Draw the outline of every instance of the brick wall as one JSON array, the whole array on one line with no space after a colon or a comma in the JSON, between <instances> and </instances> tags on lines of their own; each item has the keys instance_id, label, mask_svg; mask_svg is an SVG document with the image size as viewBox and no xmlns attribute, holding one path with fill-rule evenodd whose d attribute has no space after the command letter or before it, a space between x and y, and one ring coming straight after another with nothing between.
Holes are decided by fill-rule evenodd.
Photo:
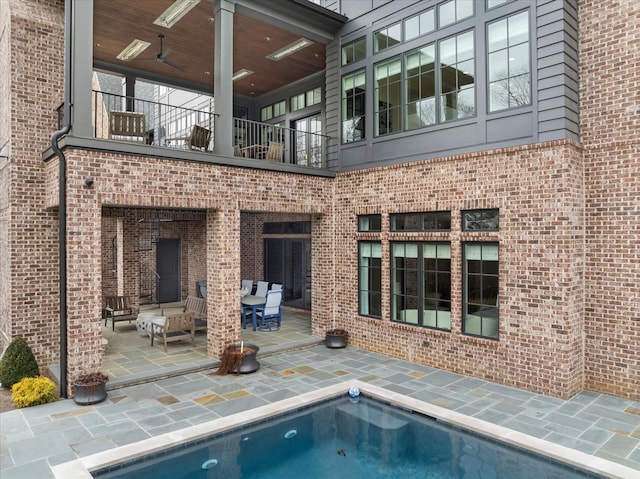
<instances>
[{"instance_id":1,"label":"brick wall","mask_svg":"<svg viewBox=\"0 0 640 479\"><path fill-rule=\"evenodd\" d=\"M580 25L581 131L584 150L586 196L586 225L585 296L587 303L585 311L585 387L640 400L640 88L640 1L586 0L580 2Z\"/></svg>"},{"instance_id":2,"label":"brick wall","mask_svg":"<svg viewBox=\"0 0 640 479\"><path fill-rule=\"evenodd\" d=\"M560 397L569 397L581 389L582 372L583 246L583 201L581 151L576 144L568 141L542 144L348 173L339 176L336 183L336 246L335 273L336 323L349 331L351 344L397 357ZM451 332L443 332L389 321L389 244L390 240L447 241L451 243L451 281L452 319ZM463 336L461 323L462 243L466 241L497 241L500 245L500 341ZM383 318L379 319L360 317L357 310L357 239L381 238L383 245L382 278ZM388 231L389 212L451 211L451 232L397 233ZM500 232L461 232L460 210L500 208ZM356 216L373 212L383 213L383 231L379 235L358 233Z\"/></svg>"},{"instance_id":3,"label":"brick wall","mask_svg":"<svg viewBox=\"0 0 640 479\"><path fill-rule=\"evenodd\" d=\"M113 225L104 227L105 208L124 208L114 227L121 241L116 292L138 296L138 223L142 211L183 210L203 216L183 231L167 225L162 234L179 235L186 243L185 295L204 272L220 294L214 301L209 294L209 315L216 319L208 332L208 352L216 358L227 343L238 341L237 286L245 269L258 279L262 274L262 240L258 232L268 214L304 215L312 220L312 332L320 337L328 327L345 326L353 344L367 349L559 397L569 397L584 387L637 399L640 388L639 284L640 280L638 202L640 111L638 74L640 7L637 1L580 1L581 146L571 142L553 142L344 173L335 180L103 152L68 149L68 300L69 376L102 367L100 312L103 282L113 289L113 282L104 280L104 236L113 232ZM0 202L0 240L8 239L0 269L0 340L3 347L12 335L24 334L42 366L58 360L58 269L56 195L57 160L42 164L41 155L55 126L55 109L62 100L63 1L10 2L11 8L11 144L11 163L0 163L0 179L12 189ZM452 332L441 332L389 321L389 241L404 239L451 242L452 284ZM461 333L461 243L486 240L500 243L500 341L468 337ZM374 237L382 239L383 319L364 318L357 315L357 239ZM452 232L416 234L388 232L389 213L451 210ZM500 232L471 233L460 230L460 210L499 207ZM384 227L378 236L357 233L356 214L382 213ZM88 175L96 181L91 189L83 184ZM6 63L1 64L2 85L7 78ZM0 47L7 48L5 32Z\"/></svg>"},{"instance_id":4,"label":"brick wall","mask_svg":"<svg viewBox=\"0 0 640 479\"><path fill-rule=\"evenodd\" d=\"M50 134L57 128L56 108L63 100L63 69L64 41L63 26L64 2L51 0L32 2L9 0L0 3L0 46L1 50L0 73L0 145L10 142L10 161L0 160L0 178L3 189L0 204L0 278L0 350L15 336L22 335L33 350L41 368L57 361L59 352L57 226L56 212L45 209L45 177L41 154L49 145Z\"/></svg>"},{"instance_id":5,"label":"brick wall","mask_svg":"<svg viewBox=\"0 0 640 479\"><path fill-rule=\"evenodd\" d=\"M206 276L217 292L216 296L209 295L209 316L216 319L208 332L208 350L211 357L217 357L228 343L239 341L240 327L237 316L237 289L240 282L240 211L263 211L269 219L269 213L292 213L295 218L324 213L330 203L330 179L216 166L206 164L69 149L65 151L69 167L68 182L69 248L69 284L74 286L69 290L69 375L71 379L82 371L101 367L102 357L100 314L103 260L101 227L105 221L100 217L120 216L123 221L122 275L118 276L118 293L138 298L139 222L140 218L171 217L177 221L161 224L161 237L180 237L183 242L183 297L195 287L195 280ZM275 197L271 188L254 186L258 184L273 184L278 181L282 182ZM88 189L84 184L84 177L94 177L94 185ZM329 274L320 263L320 277ZM332 235L328 229L317 237ZM104 229L103 234L110 234L113 229Z\"/></svg>"}]
</instances>

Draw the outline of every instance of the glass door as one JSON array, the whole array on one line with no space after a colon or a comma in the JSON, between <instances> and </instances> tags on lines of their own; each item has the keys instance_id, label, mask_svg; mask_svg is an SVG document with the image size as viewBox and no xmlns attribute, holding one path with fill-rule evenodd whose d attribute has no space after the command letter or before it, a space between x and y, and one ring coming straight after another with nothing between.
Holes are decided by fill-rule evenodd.
<instances>
[{"instance_id":1,"label":"glass door","mask_svg":"<svg viewBox=\"0 0 640 479\"><path fill-rule=\"evenodd\" d=\"M295 136L295 149L294 153L295 163L303 166L322 167L322 160L323 156L322 147L322 121L320 114L296 120L293 123L293 127L296 131Z\"/></svg>"}]
</instances>

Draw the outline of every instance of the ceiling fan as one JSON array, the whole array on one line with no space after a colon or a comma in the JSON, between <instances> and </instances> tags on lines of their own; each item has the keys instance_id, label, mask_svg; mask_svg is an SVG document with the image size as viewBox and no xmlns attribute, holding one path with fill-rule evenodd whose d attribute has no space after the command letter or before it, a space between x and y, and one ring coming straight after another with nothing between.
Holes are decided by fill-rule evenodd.
<instances>
[{"instance_id":1,"label":"ceiling fan","mask_svg":"<svg viewBox=\"0 0 640 479\"><path fill-rule=\"evenodd\" d=\"M155 58L141 59L144 60L152 60L157 62L162 63L178 70L182 71L182 68L173 63L167 61L167 57L171 54L171 48L163 49L163 43L164 35L160 33L158 36L160 40L160 50L158 54L157 54Z\"/></svg>"}]
</instances>

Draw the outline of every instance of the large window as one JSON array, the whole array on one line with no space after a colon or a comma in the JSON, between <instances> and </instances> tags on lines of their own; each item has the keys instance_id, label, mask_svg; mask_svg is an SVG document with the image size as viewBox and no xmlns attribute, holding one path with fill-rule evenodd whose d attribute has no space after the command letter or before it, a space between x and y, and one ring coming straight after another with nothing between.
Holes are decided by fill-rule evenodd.
<instances>
[{"instance_id":1,"label":"large window","mask_svg":"<svg viewBox=\"0 0 640 479\"><path fill-rule=\"evenodd\" d=\"M365 81L365 70L359 70L342 78L342 139L343 143L347 143L361 140L365 138L365 92L366 88Z\"/></svg>"},{"instance_id":2,"label":"large window","mask_svg":"<svg viewBox=\"0 0 640 479\"><path fill-rule=\"evenodd\" d=\"M487 32L489 103L489 112L497 111L531 104L531 92L529 42L529 15L526 11L492 23L487 26Z\"/></svg>"},{"instance_id":3,"label":"large window","mask_svg":"<svg viewBox=\"0 0 640 479\"><path fill-rule=\"evenodd\" d=\"M463 332L466 334L494 339L498 339L499 309L498 305L499 263L498 243L464 243L463 248Z\"/></svg>"},{"instance_id":4,"label":"large window","mask_svg":"<svg viewBox=\"0 0 640 479\"><path fill-rule=\"evenodd\" d=\"M474 12L474 0L450 0L441 4L438 7L439 26L441 28L469 17L473 16Z\"/></svg>"},{"instance_id":5,"label":"large window","mask_svg":"<svg viewBox=\"0 0 640 479\"><path fill-rule=\"evenodd\" d=\"M400 322L450 331L451 325L451 255L449 243L419 243L393 242L391 246L391 273L392 283L391 288L392 320Z\"/></svg>"},{"instance_id":6,"label":"large window","mask_svg":"<svg viewBox=\"0 0 640 479\"><path fill-rule=\"evenodd\" d=\"M475 76L474 53L474 34L472 30L444 40L439 43L440 83L440 121L446 121L475 116Z\"/></svg>"},{"instance_id":7,"label":"large window","mask_svg":"<svg viewBox=\"0 0 640 479\"><path fill-rule=\"evenodd\" d=\"M402 40L402 23L397 23L378 31L374 33L374 52L378 52L400 43Z\"/></svg>"},{"instance_id":8,"label":"large window","mask_svg":"<svg viewBox=\"0 0 640 479\"><path fill-rule=\"evenodd\" d=\"M406 94L407 98L406 109L406 128L411 129L436 124L435 63L435 45L432 44L405 54L406 85Z\"/></svg>"},{"instance_id":9,"label":"large window","mask_svg":"<svg viewBox=\"0 0 640 479\"><path fill-rule=\"evenodd\" d=\"M401 95L401 57L397 57L375 65L375 103L376 107L375 116L375 136L396 132L401 130L401 111L402 106Z\"/></svg>"},{"instance_id":10,"label":"large window","mask_svg":"<svg viewBox=\"0 0 640 479\"><path fill-rule=\"evenodd\" d=\"M359 244L359 271L358 286L359 294L359 315L381 318L381 243L373 241L361 241Z\"/></svg>"},{"instance_id":11,"label":"large window","mask_svg":"<svg viewBox=\"0 0 640 479\"><path fill-rule=\"evenodd\" d=\"M366 47L365 36L346 44L342 48L342 66L362 60L366 57Z\"/></svg>"},{"instance_id":12,"label":"large window","mask_svg":"<svg viewBox=\"0 0 640 479\"><path fill-rule=\"evenodd\" d=\"M405 33L405 41L407 41L435 30L435 22L434 9L430 9L415 16L405 19L404 23Z\"/></svg>"}]
</instances>

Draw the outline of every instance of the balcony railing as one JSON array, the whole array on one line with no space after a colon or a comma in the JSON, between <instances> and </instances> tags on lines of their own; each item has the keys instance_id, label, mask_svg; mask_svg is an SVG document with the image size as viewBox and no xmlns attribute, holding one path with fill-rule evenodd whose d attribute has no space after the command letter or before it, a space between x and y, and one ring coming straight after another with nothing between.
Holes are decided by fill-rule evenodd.
<instances>
[{"instance_id":1,"label":"balcony railing","mask_svg":"<svg viewBox=\"0 0 640 479\"><path fill-rule=\"evenodd\" d=\"M234 148L236 156L242 156L317 168L322 168L326 167L327 136L318 133L288 128L244 119L234 118ZM311 123L311 126L319 130L321 125Z\"/></svg>"},{"instance_id":2,"label":"balcony railing","mask_svg":"<svg viewBox=\"0 0 640 479\"><path fill-rule=\"evenodd\" d=\"M193 126L197 125L211 132L210 140L204 151L213 151L213 134L216 121L222 121L213 111L213 100L201 104L194 108L177 107L172 105L93 90L92 119L95 138L135 142L165 148L188 149ZM233 137L234 156L260 160L266 160L316 168L325 168L328 136L312 131L303 131L245 119L233 118ZM320 130L321 125L308 122L306 128Z\"/></svg>"},{"instance_id":3,"label":"balcony railing","mask_svg":"<svg viewBox=\"0 0 640 479\"><path fill-rule=\"evenodd\" d=\"M174 106L167 104L93 90L92 112L94 133L96 138L130 141L136 141L151 145L176 148L186 148L193 126L198 125L205 128L211 132L211 139L207 149L212 150L213 133L215 124L215 114L211 111L213 107L213 100L194 109ZM127 113L123 116L114 123L114 115Z\"/></svg>"}]
</instances>

